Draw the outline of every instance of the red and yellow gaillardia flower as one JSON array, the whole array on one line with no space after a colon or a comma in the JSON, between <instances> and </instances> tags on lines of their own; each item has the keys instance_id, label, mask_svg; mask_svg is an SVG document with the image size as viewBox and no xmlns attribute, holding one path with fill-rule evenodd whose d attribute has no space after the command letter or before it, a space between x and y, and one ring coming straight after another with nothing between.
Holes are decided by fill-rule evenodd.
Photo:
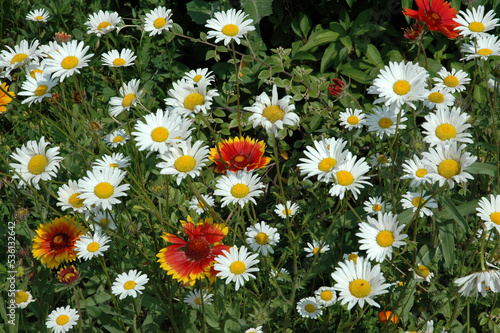
<instances>
[{"instance_id":1,"label":"red and yellow gaillardia flower","mask_svg":"<svg viewBox=\"0 0 500 333\"><path fill-rule=\"evenodd\" d=\"M426 24L427 28L431 31L438 31L451 39L457 38L459 32L454 29L460 25L455 21L458 10L450 6L450 3L443 0L432 0L432 4L429 0L415 0L418 7L418 11L413 9L405 8L403 14Z\"/></svg>"},{"instance_id":2,"label":"red and yellow gaillardia flower","mask_svg":"<svg viewBox=\"0 0 500 333\"><path fill-rule=\"evenodd\" d=\"M162 237L168 242L174 244L160 250L157 256L162 268L167 271L167 275L173 275L173 278L185 284L194 285L197 279L203 279L206 277L211 277L211 269L214 263L214 258L225 250L229 251L229 246L220 243L227 235L228 229L225 225L214 223L212 218L201 219L196 225L188 215L188 221L181 221L184 231L187 235L188 239L187 241L175 235L166 232Z\"/></svg>"},{"instance_id":3,"label":"red and yellow gaillardia flower","mask_svg":"<svg viewBox=\"0 0 500 333\"><path fill-rule=\"evenodd\" d=\"M41 224L36 231L37 235L33 238L33 248L32 253L36 260L37 259L41 258L41 263L45 265L49 268L57 268L63 260L70 262L76 259L75 243L85 232L82 226L71 217L66 216L63 218L55 218L52 222L45 224Z\"/></svg>"},{"instance_id":4,"label":"red and yellow gaillardia flower","mask_svg":"<svg viewBox=\"0 0 500 333\"><path fill-rule=\"evenodd\" d=\"M58 272L58 276L59 282L65 285L71 285L77 282L80 276L79 272L77 270L74 265L72 265L68 267L67 266L63 266Z\"/></svg>"},{"instance_id":5,"label":"red and yellow gaillardia flower","mask_svg":"<svg viewBox=\"0 0 500 333\"><path fill-rule=\"evenodd\" d=\"M2 82L1 87L4 91L0 90L0 113L4 112L7 110L6 106L11 102L14 97L15 99L15 93L12 91L8 91L9 86Z\"/></svg>"},{"instance_id":6,"label":"red and yellow gaillardia flower","mask_svg":"<svg viewBox=\"0 0 500 333\"><path fill-rule=\"evenodd\" d=\"M220 173L224 173L228 170L236 172L246 168L248 172L253 169L257 169L265 167L271 160L269 157L262 157L265 151L266 145L263 141L258 141L249 137L236 137L223 140L218 144L222 158L219 156L219 152L217 148L211 148L209 159L216 163L215 172Z\"/></svg>"}]
</instances>

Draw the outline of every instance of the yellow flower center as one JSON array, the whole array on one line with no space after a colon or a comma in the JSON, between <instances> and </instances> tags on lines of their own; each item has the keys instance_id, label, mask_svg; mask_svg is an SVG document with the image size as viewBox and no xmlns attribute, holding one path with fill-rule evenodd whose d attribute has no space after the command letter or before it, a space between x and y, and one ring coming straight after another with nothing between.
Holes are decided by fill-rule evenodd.
<instances>
[{"instance_id":1,"label":"yellow flower center","mask_svg":"<svg viewBox=\"0 0 500 333\"><path fill-rule=\"evenodd\" d=\"M305 305L304 309L309 313L312 313L316 311L316 307L312 304L309 304Z\"/></svg>"},{"instance_id":2,"label":"yellow flower center","mask_svg":"<svg viewBox=\"0 0 500 333\"><path fill-rule=\"evenodd\" d=\"M73 56L67 56L62 60L61 65L64 69L72 69L76 67L78 65L79 61L77 57Z\"/></svg>"},{"instance_id":3,"label":"yellow flower center","mask_svg":"<svg viewBox=\"0 0 500 333\"><path fill-rule=\"evenodd\" d=\"M337 172L336 176L338 185L347 186L353 183L354 179L353 175L348 171L346 171L342 170L342 171Z\"/></svg>"},{"instance_id":4,"label":"yellow flower center","mask_svg":"<svg viewBox=\"0 0 500 333\"><path fill-rule=\"evenodd\" d=\"M232 24L227 24L222 28L222 32L224 35L232 37L233 36L237 35L239 31L239 29L236 25Z\"/></svg>"},{"instance_id":5,"label":"yellow flower center","mask_svg":"<svg viewBox=\"0 0 500 333\"><path fill-rule=\"evenodd\" d=\"M194 82L198 83L202 78L203 76L200 74L197 75L193 78Z\"/></svg>"},{"instance_id":6,"label":"yellow flower center","mask_svg":"<svg viewBox=\"0 0 500 333\"><path fill-rule=\"evenodd\" d=\"M120 166L116 163L110 163L110 165L109 166L113 168L116 168Z\"/></svg>"},{"instance_id":7,"label":"yellow flower center","mask_svg":"<svg viewBox=\"0 0 500 333\"><path fill-rule=\"evenodd\" d=\"M68 315L62 314L57 317L56 322L58 325L62 326L68 323L70 318L69 317Z\"/></svg>"},{"instance_id":8,"label":"yellow flower center","mask_svg":"<svg viewBox=\"0 0 500 333\"><path fill-rule=\"evenodd\" d=\"M422 169L418 169L416 172L416 176L420 178L424 177L427 173L427 170L424 168L420 168Z\"/></svg>"},{"instance_id":9,"label":"yellow flower center","mask_svg":"<svg viewBox=\"0 0 500 333\"><path fill-rule=\"evenodd\" d=\"M394 241L394 235L391 231L385 230L379 232L376 238L377 243L382 247L388 247L392 245Z\"/></svg>"},{"instance_id":10,"label":"yellow flower center","mask_svg":"<svg viewBox=\"0 0 500 333\"><path fill-rule=\"evenodd\" d=\"M293 212L289 209L285 209L281 212L285 215L291 215L292 213Z\"/></svg>"},{"instance_id":11,"label":"yellow flower center","mask_svg":"<svg viewBox=\"0 0 500 333\"><path fill-rule=\"evenodd\" d=\"M444 102L444 96L442 93L438 92L433 92L428 96L428 100L432 103L439 104Z\"/></svg>"},{"instance_id":12,"label":"yellow flower center","mask_svg":"<svg viewBox=\"0 0 500 333\"><path fill-rule=\"evenodd\" d=\"M353 253L348 256L348 260L355 261L353 262L357 263L357 259L359 256L357 254Z\"/></svg>"},{"instance_id":13,"label":"yellow flower center","mask_svg":"<svg viewBox=\"0 0 500 333\"><path fill-rule=\"evenodd\" d=\"M200 305L201 305L201 297L197 297L194 301L195 304Z\"/></svg>"},{"instance_id":14,"label":"yellow flower center","mask_svg":"<svg viewBox=\"0 0 500 333\"><path fill-rule=\"evenodd\" d=\"M97 30L102 31L102 29L104 29L111 25L112 24L106 21L105 21L101 23L97 26Z\"/></svg>"},{"instance_id":15,"label":"yellow flower center","mask_svg":"<svg viewBox=\"0 0 500 333\"><path fill-rule=\"evenodd\" d=\"M38 73L42 74L43 72L43 71L39 69L35 69L30 72L30 76L35 79L36 79L36 74Z\"/></svg>"},{"instance_id":16,"label":"yellow flower center","mask_svg":"<svg viewBox=\"0 0 500 333\"><path fill-rule=\"evenodd\" d=\"M90 243L87 247L87 250L90 252L96 252L100 247L99 243L95 242Z\"/></svg>"},{"instance_id":17,"label":"yellow flower center","mask_svg":"<svg viewBox=\"0 0 500 333\"><path fill-rule=\"evenodd\" d=\"M57 244L61 244L64 240L64 238L60 235L56 235L53 239L53 243Z\"/></svg>"},{"instance_id":18,"label":"yellow flower center","mask_svg":"<svg viewBox=\"0 0 500 333\"><path fill-rule=\"evenodd\" d=\"M203 202L199 201L197 205L198 208L203 209L204 207L204 206Z\"/></svg>"},{"instance_id":19,"label":"yellow flower center","mask_svg":"<svg viewBox=\"0 0 500 333\"><path fill-rule=\"evenodd\" d=\"M320 171L326 172L330 171L335 166L337 162L334 158L329 157L324 159L319 163L318 167Z\"/></svg>"},{"instance_id":20,"label":"yellow flower center","mask_svg":"<svg viewBox=\"0 0 500 333\"><path fill-rule=\"evenodd\" d=\"M314 255L318 255L316 254L321 253L321 249L319 247L315 247L313 250Z\"/></svg>"},{"instance_id":21,"label":"yellow flower center","mask_svg":"<svg viewBox=\"0 0 500 333\"><path fill-rule=\"evenodd\" d=\"M386 156L385 158L383 154L380 154L378 158L377 159L377 163L382 164L386 164L388 163L388 159Z\"/></svg>"},{"instance_id":22,"label":"yellow flower center","mask_svg":"<svg viewBox=\"0 0 500 333\"><path fill-rule=\"evenodd\" d=\"M123 98L122 105L125 108L129 107L133 102L136 97L137 96L133 93L129 93Z\"/></svg>"},{"instance_id":23,"label":"yellow flower center","mask_svg":"<svg viewBox=\"0 0 500 333\"><path fill-rule=\"evenodd\" d=\"M373 204L372 210L376 212L380 211L382 210L382 206L379 204L375 204L374 206Z\"/></svg>"},{"instance_id":24,"label":"yellow flower center","mask_svg":"<svg viewBox=\"0 0 500 333\"><path fill-rule=\"evenodd\" d=\"M192 156L186 155L180 156L182 157L177 158L174 164L174 167L180 172L188 172L194 169L196 165L196 161Z\"/></svg>"},{"instance_id":25,"label":"yellow flower center","mask_svg":"<svg viewBox=\"0 0 500 333\"><path fill-rule=\"evenodd\" d=\"M423 205L425 201L422 197L415 197L414 199L413 197L412 204L413 206L418 208L418 207Z\"/></svg>"},{"instance_id":26,"label":"yellow flower center","mask_svg":"<svg viewBox=\"0 0 500 333\"><path fill-rule=\"evenodd\" d=\"M323 301L330 301L333 297L333 296L332 292L328 290L325 290L321 292L320 296Z\"/></svg>"},{"instance_id":27,"label":"yellow flower center","mask_svg":"<svg viewBox=\"0 0 500 333\"><path fill-rule=\"evenodd\" d=\"M270 122L273 124L277 121L279 120L283 120L285 113L279 106L275 105L270 105L263 110L262 115L264 117Z\"/></svg>"},{"instance_id":28,"label":"yellow flower center","mask_svg":"<svg viewBox=\"0 0 500 333\"><path fill-rule=\"evenodd\" d=\"M99 222L102 226L108 226L110 224L110 220L106 218L102 218Z\"/></svg>"},{"instance_id":29,"label":"yellow flower center","mask_svg":"<svg viewBox=\"0 0 500 333\"><path fill-rule=\"evenodd\" d=\"M459 83L459 82L458 78L452 75L450 75L443 79L444 84L448 87L454 87L458 85Z\"/></svg>"},{"instance_id":30,"label":"yellow flower center","mask_svg":"<svg viewBox=\"0 0 500 333\"><path fill-rule=\"evenodd\" d=\"M156 19L155 20L153 24L156 29L160 29L161 28L166 24L166 19L162 17L160 17Z\"/></svg>"},{"instance_id":31,"label":"yellow flower center","mask_svg":"<svg viewBox=\"0 0 500 333\"><path fill-rule=\"evenodd\" d=\"M461 167L460 163L452 159L446 159L439 164L438 169L438 173L442 176L447 179L451 179L454 176L458 175L461 171Z\"/></svg>"},{"instance_id":32,"label":"yellow flower center","mask_svg":"<svg viewBox=\"0 0 500 333\"><path fill-rule=\"evenodd\" d=\"M429 276L430 272L429 268L424 265L419 265L418 267L418 271L419 275L420 275L425 278L428 276Z\"/></svg>"},{"instance_id":33,"label":"yellow flower center","mask_svg":"<svg viewBox=\"0 0 500 333\"><path fill-rule=\"evenodd\" d=\"M130 280L126 282L123 286L125 290L129 290L134 288L136 286L136 282L131 280Z\"/></svg>"},{"instance_id":34,"label":"yellow flower center","mask_svg":"<svg viewBox=\"0 0 500 333\"><path fill-rule=\"evenodd\" d=\"M194 111L196 105L203 105L205 101L204 102L204 97L202 94L198 93L192 93L185 98L184 103L184 108Z\"/></svg>"},{"instance_id":35,"label":"yellow flower center","mask_svg":"<svg viewBox=\"0 0 500 333\"><path fill-rule=\"evenodd\" d=\"M371 287L369 282L363 279L356 279L351 282L349 286L349 289L352 295L357 298L363 298L367 296L371 293Z\"/></svg>"},{"instance_id":36,"label":"yellow flower center","mask_svg":"<svg viewBox=\"0 0 500 333\"><path fill-rule=\"evenodd\" d=\"M393 85L393 89L395 93L401 96L407 94L410 90L410 84L405 80L399 80Z\"/></svg>"},{"instance_id":37,"label":"yellow flower center","mask_svg":"<svg viewBox=\"0 0 500 333\"><path fill-rule=\"evenodd\" d=\"M37 16L33 19L36 21L42 21L43 19L43 17L41 16Z\"/></svg>"},{"instance_id":38,"label":"yellow flower center","mask_svg":"<svg viewBox=\"0 0 500 333\"><path fill-rule=\"evenodd\" d=\"M393 122L390 118L381 118L378 123L380 127L384 129L389 128L392 126Z\"/></svg>"},{"instance_id":39,"label":"yellow flower center","mask_svg":"<svg viewBox=\"0 0 500 333\"><path fill-rule=\"evenodd\" d=\"M348 124L353 125L357 125L359 122L359 118L357 116L353 115L352 115L348 117L347 122Z\"/></svg>"},{"instance_id":40,"label":"yellow flower center","mask_svg":"<svg viewBox=\"0 0 500 333\"><path fill-rule=\"evenodd\" d=\"M231 273L236 274L234 275L239 275L245 272L246 268L245 264L241 261L237 260L239 261L235 261L230 265L230 269Z\"/></svg>"},{"instance_id":41,"label":"yellow flower center","mask_svg":"<svg viewBox=\"0 0 500 333\"><path fill-rule=\"evenodd\" d=\"M473 32L480 32L484 31L485 27L483 23L479 22L473 22L469 24L468 28Z\"/></svg>"},{"instance_id":42,"label":"yellow flower center","mask_svg":"<svg viewBox=\"0 0 500 333\"><path fill-rule=\"evenodd\" d=\"M94 187L94 192L96 196L102 199L106 199L112 196L114 192L114 188L110 183L106 182L102 182L98 184Z\"/></svg>"},{"instance_id":43,"label":"yellow flower center","mask_svg":"<svg viewBox=\"0 0 500 333\"><path fill-rule=\"evenodd\" d=\"M13 64L24 61L28 56L27 54L23 53L19 53L14 56L11 61L11 64Z\"/></svg>"},{"instance_id":44,"label":"yellow flower center","mask_svg":"<svg viewBox=\"0 0 500 333\"><path fill-rule=\"evenodd\" d=\"M113 60L113 65L116 66L122 66L127 62L122 58L115 58L117 59Z\"/></svg>"},{"instance_id":45,"label":"yellow flower center","mask_svg":"<svg viewBox=\"0 0 500 333\"><path fill-rule=\"evenodd\" d=\"M35 95L39 97L44 95L47 92L48 86L44 85L41 85L37 87L35 91Z\"/></svg>"},{"instance_id":46,"label":"yellow flower center","mask_svg":"<svg viewBox=\"0 0 500 333\"><path fill-rule=\"evenodd\" d=\"M440 139L440 140L445 141L456 137L456 130L454 126L450 124L445 123L438 126L437 127L435 131L436 136Z\"/></svg>"},{"instance_id":47,"label":"yellow flower center","mask_svg":"<svg viewBox=\"0 0 500 333\"><path fill-rule=\"evenodd\" d=\"M246 185L241 183L237 184L235 184L231 189L231 195L236 198L242 198L246 197L249 193L250 188Z\"/></svg>"},{"instance_id":48,"label":"yellow flower center","mask_svg":"<svg viewBox=\"0 0 500 333\"><path fill-rule=\"evenodd\" d=\"M480 55L484 56L488 56L494 52L492 50L487 48L484 48L479 50L476 52Z\"/></svg>"},{"instance_id":49,"label":"yellow flower center","mask_svg":"<svg viewBox=\"0 0 500 333\"><path fill-rule=\"evenodd\" d=\"M167 129L161 126L156 128L151 132L151 136L154 142L164 142L169 137L169 133Z\"/></svg>"},{"instance_id":50,"label":"yellow flower center","mask_svg":"<svg viewBox=\"0 0 500 333\"><path fill-rule=\"evenodd\" d=\"M261 232L257 234L255 238L256 242L260 245L266 245L268 243L269 239L268 235L265 233Z\"/></svg>"},{"instance_id":51,"label":"yellow flower center","mask_svg":"<svg viewBox=\"0 0 500 333\"><path fill-rule=\"evenodd\" d=\"M83 205L84 200L83 200L78 197L81 194L76 192L71 195L68 200L69 204L76 208L81 208Z\"/></svg>"},{"instance_id":52,"label":"yellow flower center","mask_svg":"<svg viewBox=\"0 0 500 333\"><path fill-rule=\"evenodd\" d=\"M31 158L28 164L28 170L31 174L38 175L44 172L49 163L49 162L46 156L39 154Z\"/></svg>"},{"instance_id":53,"label":"yellow flower center","mask_svg":"<svg viewBox=\"0 0 500 333\"><path fill-rule=\"evenodd\" d=\"M124 141L124 138L123 137L118 135L119 136L114 137L113 139L113 143L118 143Z\"/></svg>"},{"instance_id":54,"label":"yellow flower center","mask_svg":"<svg viewBox=\"0 0 500 333\"><path fill-rule=\"evenodd\" d=\"M493 212L490 216L491 221L496 224L499 225L500 225L500 212Z\"/></svg>"},{"instance_id":55,"label":"yellow flower center","mask_svg":"<svg viewBox=\"0 0 500 333\"><path fill-rule=\"evenodd\" d=\"M26 302L29 298L29 296L25 291L19 290L15 295L15 300L18 304Z\"/></svg>"}]
</instances>

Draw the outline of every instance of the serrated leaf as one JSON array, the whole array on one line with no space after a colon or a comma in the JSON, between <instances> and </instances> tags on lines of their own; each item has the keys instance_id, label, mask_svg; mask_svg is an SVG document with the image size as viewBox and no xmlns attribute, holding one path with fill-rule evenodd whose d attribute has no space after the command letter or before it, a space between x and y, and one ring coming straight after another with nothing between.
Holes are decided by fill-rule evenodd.
<instances>
[{"instance_id":1,"label":"serrated leaf","mask_svg":"<svg viewBox=\"0 0 500 333\"><path fill-rule=\"evenodd\" d=\"M274 12L272 10L272 6L273 0L242 0L241 5L245 13L252 19L254 24L258 24L262 18L270 15Z\"/></svg>"}]
</instances>

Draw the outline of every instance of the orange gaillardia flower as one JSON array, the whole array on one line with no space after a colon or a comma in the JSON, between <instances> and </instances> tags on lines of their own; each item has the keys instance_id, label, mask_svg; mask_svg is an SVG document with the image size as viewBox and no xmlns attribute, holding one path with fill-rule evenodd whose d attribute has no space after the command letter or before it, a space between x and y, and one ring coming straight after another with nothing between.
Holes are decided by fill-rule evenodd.
<instances>
[{"instance_id":1,"label":"orange gaillardia flower","mask_svg":"<svg viewBox=\"0 0 500 333\"><path fill-rule=\"evenodd\" d=\"M227 235L228 229L225 225L214 223L212 218L203 219L195 225L191 218L188 215L188 221L181 221L181 222L188 237L187 241L172 234L166 233L161 237L168 242L174 244L160 250L157 256L162 268L167 271L167 275L173 275L173 278L183 283L188 283L193 286L197 279L203 279L211 276L211 269L214 263L214 258L225 250L229 251L229 246L220 243Z\"/></svg>"},{"instance_id":2,"label":"orange gaillardia flower","mask_svg":"<svg viewBox=\"0 0 500 333\"><path fill-rule=\"evenodd\" d=\"M266 145L263 141L258 141L249 137L236 137L233 139L223 140L218 144L222 158L225 163L225 167L220 157L217 148L211 148L209 159L216 163L215 172L220 173L224 173L228 170L236 172L246 169L248 171L265 167L271 160L269 157L262 157L265 151Z\"/></svg>"},{"instance_id":3,"label":"orange gaillardia flower","mask_svg":"<svg viewBox=\"0 0 500 333\"><path fill-rule=\"evenodd\" d=\"M56 218L51 222L40 226L36 231L37 235L33 238L33 248L32 253L36 260L37 259L41 258L41 263L50 268L57 268L62 261L74 261L77 257L75 249L75 243L84 233L83 227L71 217L67 216L63 218Z\"/></svg>"},{"instance_id":4,"label":"orange gaillardia flower","mask_svg":"<svg viewBox=\"0 0 500 333\"><path fill-rule=\"evenodd\" d=\"M15 93L10 91L8 91L9 86L2 82L1 87L4 91L0 90L0 113L5 112L6 110L6 106L13 100L11 99L15 97ZM3 92L5 91L8 93L7 94Z\"/></svg>"},{"instance_id":5,"label":"orange gaillardia flower","mask_svg":"<svg viewBox=\"0 0 500 333\"><path fill-rule=\"evenodd\" d=\"M390 311L380 311L378 314L380 323L385 323L388 321L389 321L396 324L399 322L398 316L394 313Z\"/></svg>"},{"instance_id":6,"label":"orange gaillardia flower","mask_svg":"<svg viewBox=\"0 0 500 333\"><path fill-rule=\"evenodd\" d=\"M432 4L429 0L416 0L418 11L413 9L405 8L403 14L420 21L426 24L427 28L431 31L438 31L451 39L458 37L458 32L454 29L460 25L454 21L458 10L450 6L450 3L443 0L432 0Z\"/></svg>"},{"instance_id":7,"label":"orange gaillardia flower","mask_svg":"<svg viewBox=\"0 0 500 333\"><path fill-rule=\"evenodd\" d=\"M65 266L58 271L58 278L60 282L61 283L65 285L71 285L77 281L79 279L80 275L74 265L72 265L69 267Z\"/></svg>"}]
</instances>

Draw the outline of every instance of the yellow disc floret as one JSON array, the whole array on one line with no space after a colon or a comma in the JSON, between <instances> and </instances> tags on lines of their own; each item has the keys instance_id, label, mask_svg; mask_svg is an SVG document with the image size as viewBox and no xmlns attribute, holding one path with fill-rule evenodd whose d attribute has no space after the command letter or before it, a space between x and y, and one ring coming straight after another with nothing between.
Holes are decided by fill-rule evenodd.
<instances>
[{"instance_id":1,"label":"yellow disc floret","mask_svg":"<svg viewBox=\"0 0 500 333\"><path fill-rule=\"evenodd\" d=\"M261 232L257 234L255 238L256 242L260 245L266 245L268 243L269 239L268 235L265 233Z\"/></svg>"},{"instance_id":2,"label":"yellow disc floret","mask_svg":"<svg viewBox=\"0 0 500 333\"><path fill-rule=\"evenodd\" d=\"M79 61L77 57L73 56L68 56L64 58L61 63L61 67L62 67L67 70L75 68L78 65Z\"/></svg>"},{"instance_id":3,"label":"yellow disc floret","mask_svg":"<svg viewBox=\"0 0 500 333\"><path fill-rule=\"evenodd\" d=\"M394 241L394 235L391 231L385 230L379 232L376 238L377 243L382 247L388 247L392 245Z\"/></svg>"},{"instance_id":4,"label":"yellow disc floret","mask_svg":"<svg viewBox=\"0 0 500 333\"><path fill-rule=\"evenodd\" d=\"M338 172L337 172L336 176L337 180L337 182L339 185L346 186L350 185L353 183L354 179L353 174L348 171L342 170Z\"/></svg>"},{"instance_id":5,"label":"yellow disc floret","mask_svg":"<svg viewBox=\"0 0 500 333\"><path fill-rule=\"evenodd\" d=\"M244 184L240 183L236 184L231 188L231 195L236 198L243 198L247 196L249 194L250 190L248 186Z\"/></svg>"},{"instance_id":6,"label":"yellow disc floret","mask_svg":"<svg viewBox=\"0 0 500 333\"><path fill-rule=\"evenodd\" d=\"M239 29L236 25L232 24L227 24L222 28L222 32L224 35L232 37L238 34L239 30Z\"/></svg>"},{"instance_id":7,"label":"yellow disc floret","mask_svg":"<svg viewBox=\"0 0 500 333\"><path fill-rule=\"evenodd\" d=\"M203 105L205 101L203 95L199 93L192 93L185 98L184 103L184 108L194 111L195 107L198 105Z\"/></svg>"},{"instance_id":8,"label":"yellow disc floret","mask_svg":"<svg viewBox=\"0 0 500 333\"><path fill-rule=\"evenodd\" d=\"M401 96L407 94L410 90L410 85L408 81L404 80L399 80L393 85L393 89L395 93Z\"/></svg>"},{"instance_id":9,"label":"yellow disc floret","mask_svg":"<svg viewBox=\"0 0 500 333\"><path fill-rule=\"evenodd\" d=\"M38 175L44 172L49 163L49 162L46 156L39 154L31 158L28 164L28 170L31 174Z\"/></svg>"},{"instance_id":10,"label":"yellow disc floret","mask_svg":"<svg viewBox=\"0 0 500 333\"><path fill-rule=\"evenodd\" d=\"M110 183L106 182L102 182L98 184L97 184L94 189L94 194L98 197L102 199L106 199L112 196L114 192L114 188Z\"/></svg>"},{"instance_id":11,"label":"yellow disc floret","mask_svg":"<svg viewBox=\"0 0 500 333\"><path fill-rule=\"evenodd\" d=\"M160 126L160 127L155 128L151 133L152 140L156 142L163 142L168 139L169 135L169 131L165 128Z\"/></svg>"},{"instance_id":12,"label":"yellow disc floret","mask_svg":"<svg viewBox=\"0 0 500 333\"><path fill-rule=\"evenodd\" d=\"M153 24L156 29L159 29L166 25L166 19L162 17L158 17L160 18L156 18Z\"/></svg>"},{"instance_id":13,"label":"yellow disc floret","mask_svg":"<svg viewBox=\"0 0 500 333\"><path fill-rule=\"evenodd\" d=\"M461 171L461 167L460 163L452 159L446 159L439 164L438 169L438 173L442 176L447 179L451 179L454 176L459 175Z\"/></svg>"},{"instance_id":14,"label":"yellow disc floret","mask_svg":"<svg viewBox=\"0 0 500 333\"><path fill-rule=\"evenodd\" d=\"M266 119L273 124L277 121L279 120L283 120L285 113L279 106L275 105L270 105L263 110L262 115Z\"/></svg>"},{"instance_id":15,"label":"yellow disc floret","mask_svg":"<svg viewBox=\"0 0 500 333\"><path fill-rule=\"evenodd\" d=\"M191 156L187 155L183 155L176 159L174 166L179 172L183 172L185 173L190 171L194 169L196 165L196 160Z\"/></svg>"},{"instance_id":16,"label":"yellow disc floret","mask_svg":"<svg viewBox=\"0 0 500 333\"><path fill-rule=\"evenodd\" d=\"M324 171L322 172L327 172L334 168L337 162L334 158L329 157L324 159L318 165L319 170Z\"/></svg>"},{"instance_id":17,"label":"yellow disc floret","mask_svg":"<svg viewBox=\"0 0 500 333\"><path fill-rule=\"evenodd\" d=\"M238 261L234 261L230 266L230 272L236 275L239 275L245 272L246 268L245 264L241 261L237 260Z\"/></svg>"},{"instance_id":18,"label":"yellow disc floret","mask_svg":"<svg viewBox=\"0 0 500 333\"><path fill-rule=\"evenodd\" d=\"M368 296L371 292L371 286L369 282L363 279L356 279L351 282L349 286L349 290L354 297L359 298L363 298Z\"/></svg>"}]
</instances>

